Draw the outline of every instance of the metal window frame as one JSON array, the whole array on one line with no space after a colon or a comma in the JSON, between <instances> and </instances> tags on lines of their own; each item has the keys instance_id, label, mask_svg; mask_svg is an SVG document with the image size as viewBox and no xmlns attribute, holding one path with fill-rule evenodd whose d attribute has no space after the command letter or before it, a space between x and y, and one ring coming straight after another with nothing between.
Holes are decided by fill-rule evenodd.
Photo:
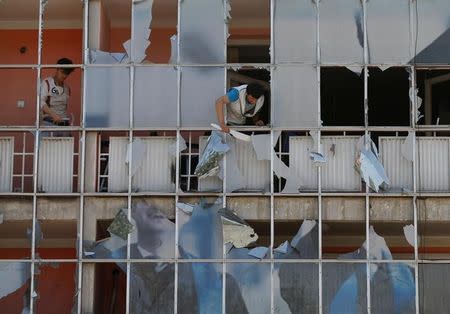
<instances>
[{"instance_id":1,"label":"metal window frame","mask_svg":"<svg viewBox=\"0 0 450 314\"><path fill-rule=\"evenodd\" d=\"M178 0L177 13L178 38L177 43L178 59L176 64L150 64L96 65L88 63L89 1L83 0L83 64L72 65L84 70L88 67L129 67L130 83L129 128L86 128L84 123L86 116L85 104L86 96L84 87L82 97L82 120L80 126L63 128L64 131L78 132L80 136L79 163L79 192L63 194L78 197L80 201L78 231L82 230L84 225L84 205L86 196L127 196L128 217L130 218L133 198L141 195L172 196L176 204L181 196L218 196L223 198L223 205L226 206L228 196L242 195L226 191L226 175L223 181L223 191L219 193L184 193L180 188L180 161L181 157L180 148L181 131L196 131L204 128L192 128L181 127L180 106L180 92L181 68L191 66L223 67L225 80L227 76L227 68L245 64L195 64L185 65L180 63L180 44L179 40L180 10L182 0ZM133 85L135 67L144 66L168 66L177 68L177 128L167 128L167 130L176 131L176 189L174 193L132 193L131 188L131 176L128 177L128 193L86 193L84 187L85 167L86 133L92 131L127 131L129 142L133 143L134 131L145 130L164 130L160 128L136 128L133 124L133 108L134 104ZM319 258L314 260L274 260L272 250L269 259L261 261L249 260L231 260L227 258L206 260L181 260L178 255L178 216L179 210L175 209L176 232L175 259L166 261L175 263L174 313L177 313L178 281L178 264L189 262L212 262L221 263L223 272L222 311L226 312L226 273L227 263L244 262L271 263L271 312L275 313L273 287L274 263L317 263L319 267L319 313L323 313L323 298L322 267L324 263L365 263L367 272L367 296L368 312L371 313L370 298L370 263L393 263L406 262L414 265L416 314L420 311L418 265L424 263L450 263L450 260L440 260L432 261L419 259L418 248L418 198L450 196L450 191L445 193L425 193L418 191L420 178L417 172L416 141L413 141L413 191L406 196L412 200L415 227L414 240L414 260L373 261L368 255L365 260L346 261L334 259L322 259L322 224L323 220L322 201L324 197L335 196L360 196L365 198L365 210L366 240L370 252L370 242L368 237L370 224L370 199L387 196L370 192L368 188L363 193L330 193L322 192L321 169L317 169L318 183L318 192L301 194L316 197L318 202L319 244ZM82 314L82 283L83 264L95 261L83 258L83 235L81 231L77 240L79 248L76 259L39 259L36 255L36 243L37 201L40 196L63 196L62 194L38 193L37 186L38 156L40 145L40 133L44 130L39 127L39 90L36 92L36 116L34 127L15 126L11 127L0 126L0 132L25 132L35 132L33 154L25 152L25 148L16 156L22 156L22 162L26 155L33 155L33 193L23 193L24 169L23 162L21 177L22 193L1 193L1 195L23 195L32 196L32 231L31 260L8 259L1 261L30 263L31 274L35 271L36 265L43 261L72 262L77 264L77 312ZM319 96L317 107L319 120L317 127L307 130L317 130L320 138L323 131L361 131L368 135L372 132L401 132L410 131L414 133L428 131L437 132L450 130L450 126L420 126L415 123L415 113L417 106L417 97L413 98L410 107L410 126L376 127L368 125L369 106L368 101L368 54L366 24L367 2L363 0L364 40L364 63L360 64L364 72L364 112L365 122L364 127L329 127L320 125L321 107ZM41 69L55 67L56 65L42 64L43 23L44 1L41 0L39 6L38 64L1 64L0 68L33 68L37 70L36 81L39 82L41 77ZM155 260L137 260L130 258L130 246L128 245L126 260L95 260L96 263L116 261L126 262L127 268L126 312L129 313L130 291L130 267L132 262L155 262ZM270 43L271 49L270 64L252 64L250 65L269 67L271 74L278 64L274 64L273 35L275 0L270 0ZM320 2L315 0L317 15L317 62L313 64L317 69L318 88L320 93L320 70L322 66L320 52ZM270 248L274 246L274 197L284 195L275 192L274 179L272 174L270 194ZM415 0L410 0L410 53L413 58L414 35L416 31L414 10L417 4ZM274 131L298 130L298 128L268 127L263 130L270 131L272 148L274 143ZM424 66L409 65L401 65L410 68L412 85L416 86L416 70ZM34 292L35 280L32 275L30 286L30 295ZM30 311L34 310L34 297L30 296ZM433 69L447 69L448 65L437 66L433 65ZM261 128L244 127L243 130L261 130ZM132 5L132 16L131 31L133 35L133 17L134 11ZM405 195L389 194L390 197L404 197ZM226 42L227 31L225 26L224 31L224 42ZM271 157L270 166L273 174L273 159ZM272 106L270 117L274 116ZM370 64L371 67L383 65ZM54 130L47 127L45 131ZM274 103L273 95L270 103ZM425 109L429 108L426 102ZM224 47L226 55L226 43Z\"/></svg>"}]
</instances>

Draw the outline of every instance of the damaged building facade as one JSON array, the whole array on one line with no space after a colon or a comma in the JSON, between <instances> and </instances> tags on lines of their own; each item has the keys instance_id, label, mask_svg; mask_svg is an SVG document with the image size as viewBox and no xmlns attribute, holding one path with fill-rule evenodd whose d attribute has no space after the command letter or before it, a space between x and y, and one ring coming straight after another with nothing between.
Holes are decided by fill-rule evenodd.
<instances>
[{"instance_id":1,"label":"damaged building facade","mask_svg":"<svg viewBox=\"0 0 450 314\"><path fill-rule=\"evenodd\" d=\"M448 0L0 0L0 93L0 313L446 313L450 308L447 285L450 278L450 6ZM233 128L229 135L218 130L214 101L232 87L255 82L266 89L261 118L265 126L246 125ZM42 123L43 79L54 76L55 69L75 69L65 80L68 121L64 126ZM55 64L63 56L72 60L73 64Z\"/></svg>"}]
</instances>

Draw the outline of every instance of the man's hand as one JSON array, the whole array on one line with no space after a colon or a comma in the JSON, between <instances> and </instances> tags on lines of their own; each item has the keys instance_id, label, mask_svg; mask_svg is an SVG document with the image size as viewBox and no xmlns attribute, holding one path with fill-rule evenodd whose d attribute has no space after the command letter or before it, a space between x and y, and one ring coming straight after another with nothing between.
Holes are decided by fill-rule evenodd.
<instances>
[{"instance_id":1,"label":"man's hand","mask_svg":"<svg viewBox=\"0 0 450 314\"><path fill-rule=\"evenodd\" d=\"M53 117L52 118L54 122L54 123L58 124L58 123L62 122L62 119L59 115L55 114L51 116Z\"/></svg>"},{"instance_id":2,"label":"man's hand","mask_svg":"<svg viewBox=\"0 0 450 314\"><path fill-rule=\"evenodd\" d=\"M258 126L264 126L265 125L263 121L261 120L259 120L255 122L255 125Z\"/></svg>"},{"instance_id":3,"label":"man's hand","mask_svg":"<svg viewBox=\"0 0 450 314\"><path fill-rule=\"evenodd\" d=\"M220 126L223 132L229 133L230 132L230 128L226 125L225 124L221 124Z\"/></svg>"}]
</instances>

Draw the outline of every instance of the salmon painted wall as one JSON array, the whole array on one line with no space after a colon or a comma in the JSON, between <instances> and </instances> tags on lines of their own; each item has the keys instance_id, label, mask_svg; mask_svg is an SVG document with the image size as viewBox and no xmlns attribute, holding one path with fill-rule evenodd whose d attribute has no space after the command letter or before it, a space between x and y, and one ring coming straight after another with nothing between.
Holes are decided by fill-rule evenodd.
<instances>
[{"instance_id":1,"label":"salmon painted wall","mask_svg":"<svg viewBox=\"0 0 450 314\"><path fill-rule=\"evenodd\" d=\"M75 294L75 285L76 263L60 263L53 265L43 265L39 268L40 274L36 276L37 282L37 288L38 298L35 305L37 313L46 313L51 314L70 313L73 303L73 298ZM29 287L29 280L22 287L0 300L0 313L21 313L23 306L23 296L26 294ZM67 248L69 249L44 249L48 255L56 255L60 258L70 258L74 255L75 249ZM23 250L25 249L0 249L0 259L9 258L11 251Z\"/></svg>"},{"instance_id":2,"label":"salmon painted wall","mask_svg":"<svg viewBox=\"0 0 450 314\"><path fill-rule=\"evenodd\" d=\"M0 102L1 113L0 116L0 125L34 125L36 118L36 85L37 71L33 69L19 69L0 69L0 90L2 95ZM42 64L55 64L60 57L69 57L74 63L78 64L82 62L82 29L52 29L44 31L43 36L42 59ZM2 42L2 49L0 49L0 63L5 64L37 64L37 30L0 30L0 42ZM74 115L74 123L79 125L81 108L81 70L77 69L68 77L67 82L71 88L71 95L69 112ZM53 74L54 69L43 69L41 77L44 78ZM17 108L17 100L24 100L25 104L24 108ZM22 54L18 51L22 47L27 47L27 51Z\"/></svg>"}]
</instances>

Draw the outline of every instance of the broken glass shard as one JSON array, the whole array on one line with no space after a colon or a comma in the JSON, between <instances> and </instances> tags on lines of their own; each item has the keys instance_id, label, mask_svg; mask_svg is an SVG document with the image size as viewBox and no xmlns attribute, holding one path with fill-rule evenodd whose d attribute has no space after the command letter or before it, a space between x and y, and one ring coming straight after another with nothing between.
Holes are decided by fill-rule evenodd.
<instances>
[{"instance_id":1,"label":"broken glass shard","mask_svg":"<svg viewBox=\"0 0 450 314\"><path fill-rule=\"evenodd\" d=\"M113 221L109 226L107 230L113 235L115 235L123 239L124 240L126 240L128 235L132 232L133 228L133 226L130 222L127 217L126 210L122 209L116 215Z\"/></svg>"},{"instance_id":2,"label":"broken glass shard","mask_svg":"<svg viewBox=\"0 0 450 314\"><path fill-rule=\"evenodd\" d=\"M194 172L195 175L201 179L210 176L216 175L219 171L220 162L223 156L230 148L224 141L220 131L213 131L209 138L206 146L204 150L201 155L199 162Z\"/></svg>"}]
</instances>

